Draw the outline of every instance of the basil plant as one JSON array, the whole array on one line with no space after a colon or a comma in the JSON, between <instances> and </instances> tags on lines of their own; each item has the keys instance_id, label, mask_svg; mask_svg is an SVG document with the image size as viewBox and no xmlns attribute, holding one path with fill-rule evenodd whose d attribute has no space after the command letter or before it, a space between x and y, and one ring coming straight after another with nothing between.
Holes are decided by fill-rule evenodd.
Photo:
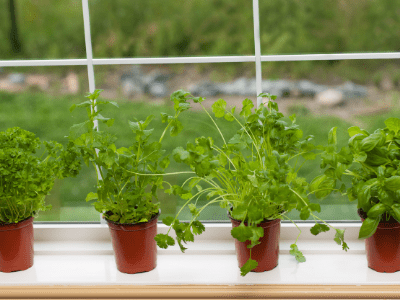
<instances>
[{"instance_id":1,"label":"basil plant","mask_svg":"<svg viewBox=\"0 0 400 300\"><path fill-rule=\"evenodd\" d=\"M386 216L387 221L391 216L400 222L400 118L388 118L385 122L386 128L378 129L371 133L356 126L348 128L350 138L346 146L337 151L336 126L330 130L328 140L329 144L322 155L321 168L326 171L314 180L312 184L316 188L324 187L330 189L335 188L337 181L341 181L343 176L352 176L352 182L351 187L347 189L342 183L341 191L351 201L357 200L357 207L366 213L367 217L363 222L359 232L359 239L368 238L374 234L380 221ZM321 194L319 198L324 198L330 191L325 194Z\"/></svg>"},{"instance_id":2,"label":"basil plant","mask_svg":"<svg viewBox=\"0 0 400 300\"><path fill-rule=\"evenodd\" d=\"M114 119L104 117L101 113L100 106L111 105L118 107L117 102L97 100L102 90L97 90L87 95L88 100L76 105L72 105L70 109L71 113L75 108L85 108L88 116L87 121L71 126L69 135L70 145L79 152L82 159L87 166L92 165L97 175L97 193L91 192L86 196L86 201L95 201L91 203L97 211L104 214L108 220L119 223L136 223L147 222L159 212L160 203L158 201L157 189L163 189L163 175L170 162L169 157L162 148L162 141L169 128L171 137L179 134L183 127L178 117L182 112L190 108L186 95L175 93L171 96L171 100L174 104L175 115L171 116L165 113L161 113L162 121L166 126L160 138L155 141L151 141L153 130L148 128L155 115L150 115L143 121L136 120L127 122L134 135L132 144L127 147L117 148L115 144L116 136L106 131L99 131L94 128L94 120L100 121L110 127L114 124Z\"/></svg>"},{"instance_id":3,"label":"basil plant","mask_svg":"<svg viewBox=\"0 0 400 300\"><path fill-rule=\"evenodd\" d=\"M77 153L70 149L65 150L61 144L53 141L46 141L42 142L33 133L17 127L14 127L0 133L0 224L13 223L17 223L33 216L37 218L39 211L46 211L52 209L51 205L46 206L44 200L51 190L54 184L56 178L74 177L79 173L80 167L80 163L77 157ZM36 155L37 151L41 151L40 156Z\"/></svg>"},{"instance_id":4,"label":"basil plant","mask_svg":"<svg viewBox=\"0 0 400 300\"><path fill-rule=\"evenodd\" d=\"M312 144L313 135L303 138L303 132L296 123L295 114L290 117L290 123L283 120L284 115L279 112L277 103L273 101L277 97L264 93L259 95L268 98L268 104L253 110L254 105L251 100L245 98L239 117L235 113L235 106L230 110L226 110L226 102L221 98L212 105L212 110L216 118L224 118L230 122L236 122L240 128L234 136L227 138L202 104L203 98L194 98L195 102L199 103L220 134L221 138L220 143L209 137L198 137L193 142L188 142L186 148L178 147L172 153L175 160L189 166L194 175L181 186L175 185L167 191L181 196L186 202L176 216L163 219L163 223L170 227L167 234L159 234L155 237L159 247L164 248L175 244L174 239L168 235L172 227L176 234L176 239L182 252L186 249L182 244L194 240L194 234L200 234L206 229L197 219L202 211L210 204L219 203L220 207L227 209L232 218L241 221L240 226L232 229L231 236L241 242L250 241L250 258L241 268L242 277L257 267L258 263L251 258L251 248L260 243L259 239L264 235L263 228L256 226L264 220L282 219L286 218L293 222L285 214L294 209L299 210L301 219L306 220L310 215L326 224L315 223L310 232L315 235L328 230L331 226L316 216L313 212L321 212L320 205L309 201L308 196L316 191L310 191L309 183L305 179L297 175L304 162L315 159L317 147ZM179 213L187 206L190 210L193 219L188 223L178 221ZM348 247L344 240L344 230L336 229L335 241L347 251ZM305 258L296 245L297 240L291 246L290 254L295 256L297 261L304 262ZM203 194L209 200L201 207L196 203Z\"/></svg>"}]
</instances>

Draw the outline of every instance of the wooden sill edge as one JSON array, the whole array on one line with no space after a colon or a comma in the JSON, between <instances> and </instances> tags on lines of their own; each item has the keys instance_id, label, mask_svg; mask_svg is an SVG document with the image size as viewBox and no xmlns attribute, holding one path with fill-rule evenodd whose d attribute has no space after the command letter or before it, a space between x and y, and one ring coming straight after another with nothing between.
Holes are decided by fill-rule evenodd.
<instances>
[{"instance_id":1,"label":"wooden sill edge","mask_svg":"<svg viewBox=\"0 0 400 300\"><path fill-rule=\"evenodd\" d=\"M71 286L63 285L41 286L0 286L0 299L111 299L381 299L385 298L396 299L400 299L400 285L278 285L173 285L169 286L161 285L146 285L148 286L122 285L82 286L77 285Z\"/></svg>"}]
</instances>

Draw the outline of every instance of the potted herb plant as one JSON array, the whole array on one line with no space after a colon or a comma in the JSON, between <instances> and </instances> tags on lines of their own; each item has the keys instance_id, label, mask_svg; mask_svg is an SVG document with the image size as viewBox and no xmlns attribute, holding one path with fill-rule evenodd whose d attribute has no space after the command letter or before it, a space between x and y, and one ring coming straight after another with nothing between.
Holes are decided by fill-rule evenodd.
<instances>
[{"instance_id":1,"label":"potted herb plant","mask_svg":"<svg viewBox=\"0 0 400 300\"><path fill-rule=\"evenodd\" d=\"M283 114L279 112L277 103L273 101L276 97L264 93L259 95L269 99L268 105L262 105L253 111L254 106L251 100L245 98L240 114L241 122L235 115L235 106L230 111L226 109L226 102L222 99L215 102L211 108L217 118L224 118L228 121L236 123L241 127L234 136L227 139L211 116L201 103L205 99L200 97L194 98L194 102L199 103L220 134L222 145L219 145L210 138L202 137L196 138L194 143L188 142L186 148L178 147L173 151L175 161L185 163L193 170L194 176L190 178L181 186L174 185L168 192L180 195L186 202L175 217L167 217L162 222L170 227L167 234L157 234L156 239L159 246L164 249L176 242L169 234L172 227L176 234L176 239L182 252L186 249L182 244L194 240L194 234L200 234L206 229L198 219L201 212L211 203L219 203L220 207L227 209L233 226L231 234L235 241L237 256L242 277L251 271L259 272L271 270L278 265L280 222L294 208L300 211L300 218L305 221L310 215L326 224L316 223L311 229L312 234L328 231L331 226L313 214L314 211L320 212L320 205L309 201L308 196L312 193L321 191L317 190L308 193L310 187L305 178L297 176L300 167L296 162L316 159L316 147L311 143L312 135L302 139L302 132L296 123L295 115L291 116L291 125L283 120ZM178 215L187 206L190 210L193 219L188 223L179 222ZM297 261L304 262L305 258L296 245L297 239L290 247L290 254L295 256ZM344 240L344 230L336 229L336 234L334 240L347 251L348 247ZM197 200L204 194L209 201L205 205L198 207Z\"/></svg>"},{"instance_id":2,"label":"potted herb plant","mask_svg":"<svg viewBox=\"0 0 400 300\"><path fill-rule=\"evenodd\" d=\"M343 175L352 177L351 187L346 190L345 187L341 188L351 202L357 200L357 211L362 221L358 239L365 239L368 267L378 272L392 273L400 270L400 147L400 118L388 118L385 122L386 128L378 129L371 133L356 126L348 128L350 138L346 146L337 151L336 132L336 127L332 128L329 134L329 144L323 153L321 168L326 171L315 180L315 186L319 188L326 187L330 188L335 187L337 180L341 181Z\"/></svg>"},{"instance_id":3,"label":"potted herb plant","mask_svg":"<svg viewBox=\"0 0 400 300\"><path fill-rule=\"evenodd\" d=\"M77 107L87 109L88 120L82 123L73 125L70 130L69 138L87 165L92 164L97 173L97 192L87 194L86 201L93 201L94 208L103 215L109 227L118 270L122 272L131 274L153 270L156 266L156 243L154 239L157 232L157 221L160 213L157 190L163 188L163 175L170 162L169 158L162 149L162 142L168 129L171 136L177 136L183 127L177 116L191 107L187 100L187 94L176 92L171 95L171 99L174 103L175 116L171 116L165 113L161 113L162 121L166 126L160 138L155 141L150 141L154 129L147 129L154 116L150 115L143 121L129 121L129 126L134 134L133 143L128 147L117 148L114 142L118 139L108 131L98 131L94 129L94 121L98 120L110 126L114 124L114 119L106 118L100 114L101 109L97 110L100 106L111 104L118 107L117 102L97 100L102 90L96 90L92 93L87 95L88 100L71 107L71 112Z\"/></svg>"},{"instance_id":4,"label":"potted herb plant","mask_svg":"<svg viewBox=\"0 0 400 300\"><path fill-rule=\"evenodd\" d=\"M0 133L0 272L11 272L25 270L32 266L34 257L33 248L34 239L33 232L33 219L38 216L39 211L46 211L51 209L51 205L46 206L44 200L52 188L56 178L61 179L65 177L78 175L80 163L72 149L64 150L63 146L56 142L42 142L32 133L18 127L14 127ZM44 145L45 149L40 157L34 154ZM43 157L47 152L47 156Z\"/></svg>"}]
</instances>

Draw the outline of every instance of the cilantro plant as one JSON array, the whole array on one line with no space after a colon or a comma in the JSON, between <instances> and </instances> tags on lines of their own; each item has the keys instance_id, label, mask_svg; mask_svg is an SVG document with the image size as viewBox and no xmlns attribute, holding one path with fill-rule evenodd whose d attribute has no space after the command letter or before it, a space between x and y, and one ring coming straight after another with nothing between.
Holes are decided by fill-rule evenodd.
<instances>
[{"instance_id":1,"label":"cilantro plant","mask_svg":"<svg viewBox=\"0 0 400 300\"><path fill-rule=\"evenodd\" d=\"M191 107L187 102L188 94L177 92L171 95L171 99L174 103L175 115L171 116L165 113L161 113L162 121L166 126L160 138L156 141L150 141L154 129L147 129L155 115L150 115L143 121L134 120L133 122L129 121L129 126L134 134L133 144L128 147L122 147L117 149L115 145L116 137L108 132L94 130L94 121L97 120L104 123L109 127L113 125L114 119L104 117L100 114L102 110L95 111L101 106L110 104L118 107L117 102L97 100L102 90L96 90L92 93L87 95L88 100L70 107L71 112L76 108L85 108L89 119L82 123L73 125L70 129L69 137L70 141L88 166L92 164L97 173L97 192L87 194L86 201L94 201L92 204L98 212L105 213L107 219L114 222L123 223L134 223L147 222L159 212L160 203L154 203L158 200L157 189L163 189L163 175L170 162L169 157L164 155L166 150L162 150L162 141L169 128L171 137L179 134L183 127L177 116Z\"/></svg>"},{"instance_id":2,"label":"cilantro plant","mask_svg":"<svg viewBox=\"0 0 400 300\"><path fill-rule=\"evenodd\" d=\"M178 147L172 153L175 161L187 164L195 174L180 186L175 185L166 192L173 193L187 200L175 217L167 217L162 222L170 227L167 234L158 234L155 239L161 248L166 248L176 242L168 234L172 227L176 234L176 239L182 252L187 249L181 244L194 240L194 234L200 234L206 229L197 219L202 211L210 204L217 203L223 208L227 208L232 218L241 221L240 226L232 229L231 235L241 242L250 241L250 258L241 268L241 275L244 276L259 264L251 258L251 248L260 243L259 240L264 234L263 228L256 226L264 220L283 219L286 213L294 209L300 210L300 218L305 221L310 215L326 224L315 223L310 232L315 235L329 230L331 226L313 214L314 211L321 212L320 204L309 203L309 194L322 191L318 189L309 192L309 185L305 179L296 175L306 161L315 159L317 147L311 143L313 135L302 139L303 134L296 122L295 114L290 117L291 125L283 120L284 116L279 112L277 103L273 101L277 98L268 94L259 94L270 99L267 105L262 105L253 111L254 106L251 100L245 98L240 114L241 122L235 115L235 106L230 110L226 110L226 103L222 98L212 105L212 110L216 118L224 118L228 121L238 123L240 128L234 136L227 139L212 117L201 103L205 98L193 98L194 102L199 103L221 135L221 144L217 144L209 137L197 137L193 143L188 142L186 148ZM187 205L190 210L193 219L188 223L179 222L178 216ZM296 245L299 235L289 251L301 263L306 259ZM348 247L344 240L344 230L336 229L335 241L347 251ZM198 208L197 201L204 194L209 201L203 206Z\"/></svg>"},{"instance_id":3,"label":"cilantro plant","mask_svg":"<svg viewBox=\"0 0 400 300\"><path fill-rule=\"evenodd\" d=\"M352 176L352 186L346 190L344 183L340 189L343 195L347 195L350 201L358 200L356 208L363 210L368 216L363 222L359 232L359 239L364 239L372 236L375 232L379 223L385 214L387 220L392 216L400 222L400 118L388 118L385 122L386 128L375 130L372 134L355 126L350 127L348 131L350 138L346 146L337 151L336 134L336 126L329 131L328 146L323 149L321 168L326 170L323 174L314 179L310 186L316 189L327 189L322 192L316 194L317 198L325 198L336 185L337 180L341 181L342 176Z\"/></svg>"},{"instance_id":4,"label":"cilantro plant","mask_svg":"<svg viewBox=\"0 0 400 300\"><path fill-rule=\"evenodd\" d=\"M70 149L65 150L61 144L53 141L48 141L41 142L39 138L35 137L35 134L17 127L14 127L0 133L0 224L9 223L17 223L32 216L37 217L39 211L46 211L52 209L51 205L45 206L44 198L48 195L54 184L55 178L75 177L78 173L80 169L80 163L77 157L77 153ZM43 146L44 150L40 157L35 153Z\"/></svg>"}]
</instances>

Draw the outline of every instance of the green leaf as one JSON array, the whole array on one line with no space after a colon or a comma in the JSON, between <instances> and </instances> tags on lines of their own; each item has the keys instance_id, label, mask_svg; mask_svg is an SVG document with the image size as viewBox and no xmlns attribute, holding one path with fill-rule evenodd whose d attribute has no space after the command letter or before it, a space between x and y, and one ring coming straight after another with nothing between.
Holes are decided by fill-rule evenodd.
<instances>
[{"instance_id":1,"label":"green leaf","mask_svg":"<svg viewBox=\"0 0 400 300\"><path fill-rule=\"evenodd\" d=\"M334 127L329 131L328 136L328 144L333 145L337 145L337 140L336 133L337 127Z\"/></svg>"},{"instance_id":2,"label":"green leaf","mask_svg":"<svg viewBox=\"0 0 400 300\"><path fill-rule=\"evenodd\" d=\"M114 123L115 119L110 119L106 121L106 125L109 127L111 127Z\"/></svg>"},{"instance_id":3,"label":"green leaf","mask_svg":"<svg viewBox=\"0 0 400 300\"><path fill-rule=\"evenodd\" d=\"M173 150L172 154L176 162L180 163L181 162L185 161L190 157L190 153L181 147L178 147Z\"/></svg>"},{"instance_id":4,"label":"green leaf","mask_svg":"<svg viewBox=\"0 0 400 300\"><path fill-rule=\"evenodd\" d=\"M247 226L245 226L243 222L237 227L234 227L231 231L231 236L241 242L245 242L245 241L250 239L253 235L252 229Z\"/></svg>"},{"instance_id":5,"label":"green leaf","mask_svg":"<svg viewBox=\"0 0 400 300\"><path fill-rule=\"evenodd\" d=\"M398 220L399 222L400 218L400 204L396 203L397 204L393 204L391 207L395 214L396 218L396 220Z\"/></svg>"},{"instance_id":6,"label":"green leaf","mask_svg":"<svg viewBox=\"0 0 400 300\"><path fill-rule=\"evenodd\" d=\"M253 187L258 187L258 181L255 175L247 175L247 177L250 181L251 182Z\"/></svg>"},{"instance_id":7,"label":"green leaf","mask_svg":"<svg viewBox=\"0 0 400 300\"><path fill-rule=\"evenodd\" d=\"M343 244L342 245L342 250L345 250L347 253L347 251L349 248L345 242L344 241L344 234L345 230L336 229L336 233L334 239L335 242L339 245Z\"/></svg>"},{"instance_id":8,"label":"green leaf","mask_svg":"<svg viewBox=\"0 0 400 300\"><path fill-rule=\"evenodd\" d=\"M128 121L129 126L134 132L142 130L141 129L139 123L140 122L134 122Z\"/></svg>"},{"instance_id":9,"label":"green leaf","mask_svg":"<svg viewBox=\"0 0 400 300\"><path fill-rule=\"evenodd\" d=\"M194 242L194 236L190 229L191 228L189 228L185 230L184 235L184 241L187 241Z\"/></svg>"},{"instance_id":10,"label":"green leaf","mask_svg":"<svg viewBox=\"0 0 400 300\"><path fill-rule=\"evenodd\" d=\"M309 160L314 160L316 158L316 154L313 152L305 152L307 153L302 153L301 155L304 159Z\"/></svg>"},{"instance_id":11,"label":"green leaf","mask_svg":"<svg viewBox=\"0 0 400 300\"><path fill-rule=\"evenodd\" d=\"M173 246L175 243L174 239L166 234L157 234L154 239L157 243L157 244L160 248L167 249L168 247L168 245Z\"/></svg>"},{"instance_id":12,"label":"green leaf","mask_svg":"<svg viewBox=\"0 0 400 300\"><path fill-rule=\"evenodd\" d=\"M92 93L88 93L85 97L90 99L93 100L97 99L102 91L104 90L100 89L97 89Z\"/></svg>"},{"instance_id":13,"label":"green leaf","mask_svg":"<svg viewBox=\"0 0 400 300\"><path fill-rule=\"evenodd\" d=\"M252 113L252 111L251 111L254 106L253 102L249 99L246 98L242 103L243 106L241 111L240 114L242 116L247 117L251 115Z\"/></svg>"},{"instance_id":14,"label":"green leaf","mask_svg":"<svg viewBox=\"0 0 400 300\"><path fill-rule=\"evenodd\" d=\"M307 220L310 215L310 212L307 206L304 206L301 210L300 215L300 219L303 220Z\"/></svg>"},{"instance_id":15,"label":"green leaf","mask_svg":"<svg viewBox=\"0 0 400 300\"><path fill-rule=\"evenodd\" d=\"M76 104L74 104L70 107L69 111L70 110L71 113L76 107Z\"/></svg>"},{"instance_id":16,"label":"green leaf","mask_svg":"<svg viewBox=\"0 0 400 300\"><path fill-rule=\"evenodd\" d=\"M170 216L167 217L162 220L162 221L165 225L170 226L172 226L170 225L174 222L174 218Z\"/></svg>"},{"instance_id":17,"label":"green leaf","mask_svg":"<svg viewBox=\"0 0 400 300\"><path fill-rule=\"evenodd\" d=\"M107 102L117 107L118 109L119 107L119 106L117 102L113 101L109 101Z\"/></svg>"},{"instance_id":18,"label":"green leaf","mask_svg":"<svg viewBox=\"0 0 400 300\"><path fill-rule=\"evenodd\" d=\"M90 192L87 196L85 200L87 202L93 200L98 199L98 194L96 193Z\"/></svg>"},{"instance_id":19,"label":"green leaf","mask_svg":"<svg viewBox=\"0 0 400 300\"><path fill-rule=\"evenodd\" d=\"M362 134L366 136L370 135L369 134L367 131L363 130L362 130L357 126L353 126L348 129L349 136L351 137L357 134Z\"/></svg>"},{"instance_id":20,"label":"green leaf","mask_svg":"<svg viewBox=\"0 0 400 300\"><path fill-rule=\"evenodd\" d=\"M309 204L311 210L313 211L317 211L319 214L321 211L321 209L320 204L316 203L313 203Z\"/></svg>"},{"instance_id":21,"label":"green leaf","mask_svg":"<svg viewBox=\"0 0 400 300\"><path fill-rule=\"evenodd\" d=\"M226 103L225 100L221 99L217 100L219 101L214 102L212 106L212 110L215 114L215 117L219 118L224 116L225 114Z\"/></svg>"},{"instance_id":22,"label":"green leaf","mask_svg":"<svg viewBox=\"0 0 400 300\"><path fill-rule=\"evenodd\" d=\"M386 205L385 205L382 203L378 203L376 204L370 208L371 209L367 212L367 216L374 219L377 218L387 210Z\"/></svg>"},{"instance_id":23,"label":"green leaf","mask_svg":"<svg viewBox=\"0 0 400 300\"><path fill-rule=\"evenodd\" d=\"M371 186L367 185L363 185L358 191L357 195L358 199L358 207L361 208L366 206L368 202L371 197Z\"/></svg>"},{"instance_id":24,"label":"green leaf","mask_svg":"<svg viewBox=\"0 0 400 300\"><path fill-rule=\"evenodd\" d=\"M330 230L330 229L327 225L318 223L316 223L310 230L310 231L313 235L317 235L321 232L326 232Z\"/></svg>"},{"instance_id":25,"label":"green leaf","mask_svg":"<svg viewBox=\"0 0 400 300\"><path fill-rule=\"evenodd\" d=\"M200 103L204 101L205 99L206 98L199 97L195 97L192 99L194 103Z\"/></svg>"},{"instance_id":26,"label":"green leaf","mask_svg":"<svg viewBox=\"0 0 400 300\"><path fill-rule=\"evenodd\" d=\"M199 212L197 209L195 204L191 203L190 204L189 202L188 207L190 211L193 216L197 216L197 215Z\"/></svg>"},{"instance_id":27,"label":"green leaf","mask_svg":"<svg viewBox=\"0 0 400 300\"><path fill-rule=\"evenodd\" d=\"M310 187L310 192L313 192L318 189L319 185L325 180L328 178L325 174L321 174L323 175L319 175L312 180L309 187Z\"/></svg>"},{"instance_id":28,"label":"green leaf","mask_svg":"<svg viewBox=\"0 0 400 300\"><path fill-rule=\"evenodd\" d=\"M380 218L373 218L367 217L363 222L359 232L359 236L358 239L365 239L370 237L375 233L380 220Z\"/></svg>"},{"instance_id":29,"label":"green leaf","mask_svg":"<svg viewBox=\"0 0 400 300\"><path fill-rule=\"evenodd\" d=\"M316 198L320 199L323 198L324 198L330 194L335 187L336 185L336 179L331 178L327 178L319 184L318 189L315 193Z\"/></svg>"},{"instance_id":30,"label":"green leaf","mask_svg":"<svg viewBox=\"0 0 400 300\"><path fill-rule=\"evenodd\" d=\"M258 262L254 260L249 258L247 262L240 268L241 272L241 276L243 276L247 275L247 274L258 266Z\"/></svg>"},{"instance_id":31,"label":"green leaf","mask_svg":"<svg viewBox=\"0 0 400 300\"><path fill-rule=\"evenodd\" d=\"M225 114L224 117L226 120L231 122L235 120L234 119L233 115L236 107L233 107L231 111Z\"/></svg>"},{"instance_id":32,"label":"green leaf","mask_svg":"<svg viewBox=\"0 0 400 300\"><path fill-rule=\"evenodd\" d=\"M88 120L82 123L76 124L74 124L70 129L70 133L69 131L70 138L74 140L75 139L80 136L81 136L81 134L88 132L88 126L90 123L90 121Z\"/></svg>"},{"instance_id":33,"label":"green leaf","mask_svg":"<svg viewBox=\"0 0 400 300\"><path fill-rule=\"evenodd\" d=\"M195 222L194 220L191 226L194 234L196 235L200 235L201 233L205 231L205 227L201 222L196 220Z\"/></svg>"},{"instance_id":34,"label":"green leaf","mask_svg":"<svg viewBox=\"0 0 400 300\"><path fill-rule=\"evenodd\" d=\"M306 260L301 251L300 252L296 244L291 244L290 247L291 250L288 252L295 257L298 262L305 262Z\"/></svg>"},{"instance_id":35,"label":"green leaf","mask_svg":"<svg viewBox=\"0 0 400 300\"><path fill-rule=\"evenodd\" d=\"M394 131L396 135L400 129L400 119L392 117L385 120L385 124L389 130L390 130Z\"/></svg>"},{"instance_id":36,"label":"green leaf","mask_svg":"<svg viewBox=\"0 0 400 300\"><path fill-rule=\"evenodd\" d=\"M237 220L244 220L245 216L246 218L247 209L243 207L241 207L237 206L239 207L234 207L231 213L232 218L236 219Z\"/></svg>"},{"instance_id":37,"label":"green leaf","mask_svg":"<svg viewBox=\"0 0 400 300\"><path fill-rule=\"evenodd\" d=\"M178 135L183 129L183 125L182 124L178 119L174 119L171 123L170 135L173 137Z\"/></svg>"},{"instance_id":38,"label":"green leaf","mask_svg":"<svg viewBox=\"0 0 400 300\"><path fill-rule=\"evenodd\" d=\"M400 176L393 176L389 178L386 178L384 182L384 186L388 189L392 191L396 191L400 189Z\"/></svg>"},{"instance_id":39,"label":"green leaf","mask_svg":"<svg viewBox=\"0 0 400 300\"><path fill-rule=\"evenodd\" d=\"M360 150L364 152L368 152L375 148L379 142L380 142L382 137L381 136L380 134L375 134L375 133L363 139L360 143Z\"/></svg>"},{"instance_id":40,"label":"green leaf","mask_svg":"<svg viewBox=\"0 0 400 300\"><path fill-rule=\"evenodd\" d=\"M168 115L168 114L162 112L161 115L162 123L164 123L168 122L169 118L169 117L173 117Z\"/></svg>"},{"instance_id":41,"label":"green leaf","mask_svg":"<svg viewBox=\"0 0 400 300\"><path fill-rule=\"evenodd\" d=\"M367 154L364 152L360 152L355 154L354 155L354 160L360 162L365 162L365 161L367 158Z\"/></svg>"}]
</instances>

